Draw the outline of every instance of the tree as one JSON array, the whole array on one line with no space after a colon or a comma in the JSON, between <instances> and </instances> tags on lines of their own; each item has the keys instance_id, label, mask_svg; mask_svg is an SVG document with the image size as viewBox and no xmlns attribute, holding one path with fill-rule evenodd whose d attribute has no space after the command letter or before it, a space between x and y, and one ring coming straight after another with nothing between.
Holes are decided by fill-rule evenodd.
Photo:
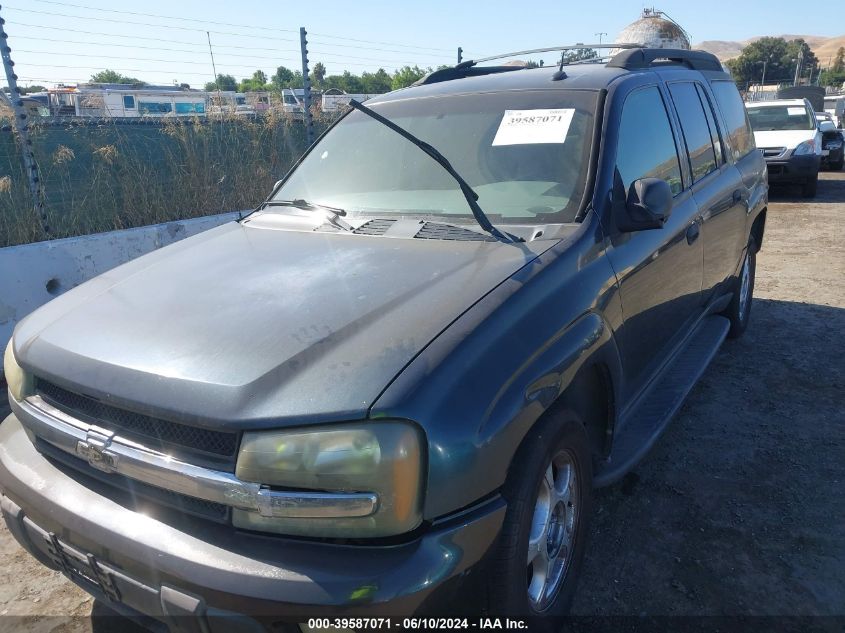
<instances>
[{"instance_id":1,"label":"tree","mask_svg":"<svg viewBox=\"0 0 845 633\"><path fill-rule=\"evenodd\" d=\"M389 92L392 86L392 80L389 74L383 68L379 68L376 73L363 72L361 76L361 80L363 92L369 94L377 94Z\"/></svg>"},{"instance_id":2,"label":"tree","mask_svg":"<svg viewBox=\"0 0 845 633\"><path fill-rule=\"evenodd\" d=\"M830 70L836 73L840 73L845 72L845 47L840 47L837 52L835 59L832 66Z\"/></svg>"},{"instance_id":3,"label":"tree","mask_svg":"<svg viewBox=\"0 0 845 633\"><path fill-rule=\"evenodd\" d=\"M317 62L312 70L310 74L310 79L313 85L318 88L322 88L325 79L326 73L326 68L321 62Z\"/></svg>"},{"instance_id":4,"label":"tree","mask_svg":"<svg viewBox=\"0 0 845 633\"><path fill-rule=\"evenodd\" d=\"M566 51L563 54L563 59L565 63L573 63L579 61L593 59L599 56L593 48L579 48Z\"/></svg>"},{"instance_id":5,"label":"tree","mask_svg":"<svg viewBox=\"0 0 845 633\"><path fill-rule=\"evenodd\" d=\"M818 60L806 42L801 38L789 41L779 37L762 37L745 47L740 56L727 62L735 81L742 87L753 82L760 82L762 78L764 62L766 70L766 83L792 82L800 58L803 70L818 65Z\"/></svg>"},{"instance_id":6,"label":"tree","mask_svg":"<svg viewBox=\"0 0 845 633\"><path fill-rule=\"evenodd\" d=\"M232 75L224 74L217 74L217 82L209 82L205 84L205 90L209 92L220 90L223 91L237 91L237 81Z\"/></svg>"},{"instance_id":7,"label":"tree","mask_svg":"<svg viewBox=\"0 0 845 633\"><path fill-rule=\"evenodd\" d=\"M412 84L423 77L428 72L415 65L414 67L406 66L394 72L391 84L391 88L395 90L410 86Z\"/></svg>"},{"instance_id":8,"label":"tree","mask_svg":"<svg viewBox=\"0 0 845 633\"><path fill-rule=\"evenodd\" d=\"M132 77L125 76L113 70L106 69L92 75L90 79L91 83L103 83L126 84L144 84L144 82Z\"/></svg>"},{"instance_id":9,"label":"tree","mask_svg":"<svg viewBox=\"0 0 845 633\"><path fill-rule=\"evenodd\" d=\"M251 78L244 79L239 83L238 88L239 92L263 91L268 89L267 80L267 76L262 70L257 70L253 74Z\"/></svg>"},{"instance_id":10,"label":"tree","mask_svg":"<svg viewBox=\"0 0 845 633\"><path fill-rule=\"evenodd\" d=\"M277 89L289 87L291 82L294 78L294 72L283 66L279 66L271 79L272 85Z\"/></svg>"}]
</instances>

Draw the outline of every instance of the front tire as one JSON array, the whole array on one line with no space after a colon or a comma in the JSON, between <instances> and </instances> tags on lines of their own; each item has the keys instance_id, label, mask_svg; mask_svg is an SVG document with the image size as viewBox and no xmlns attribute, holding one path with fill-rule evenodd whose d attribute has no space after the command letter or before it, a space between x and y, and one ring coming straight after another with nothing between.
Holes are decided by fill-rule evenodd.
<instances>
[{"instance_id":1,"label":"front tire","mask_svg":"<svg viewBox=\"0 0 845 633\"><path fill-rule=\"evenodd\" d=\"M730 328L727 336L734 339L739 338L745 331L749 322L756 272L756 245L752 237L748 243L745 257L736 284L736 288L730 304L723 314L730 320Z\"/></svg>"},{"instance_id":2,"label":"front tire","mask_svg":"<svg viewBox=\"0 0 845 633\"><path fill-rule=\"evenodd\" d=\"M811 198L815 197L817 193L818 179L818 173L817 173L805 183L802 188L802 196L806 198Z\"/></svg>"},{"instance_id":3,"label":"front tire","mask_svg":"<svg viewBox=\"0 0 845 633\"><path fill-rule=\"evenodd\" d=\"M512 464L502 493L508 506L499 542L491 558L492 568L487 580L490 611L497 615L534 616L559 616L567 613L573 597L584 554L592 499L592 467L588 436L580 419L572 411L564 410L548 415L524 442Z\"/></svg>"}]
</instances>

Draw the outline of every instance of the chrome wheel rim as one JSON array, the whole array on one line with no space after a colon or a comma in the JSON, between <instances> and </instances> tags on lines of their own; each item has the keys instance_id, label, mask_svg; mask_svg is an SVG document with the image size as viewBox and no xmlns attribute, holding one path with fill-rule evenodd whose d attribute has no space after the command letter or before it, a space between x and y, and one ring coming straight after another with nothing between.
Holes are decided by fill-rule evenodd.
<instances>
[{"instance_id":1,"label":"chrome wheel rim","mask_svg":"<svg viewBox=\"0 0 845 633\"><path fill-rule=\"evenodd\" d=\"M547 466L539 487L529 534L527 560L527 591L530 604L535 611L543 611L553 602L563 582L574 554L574 541L579 518L580 493L574 457L565 450L558 453Z\"/></svg>"},{"instance_id":2,"label":"chrome wheel rim","mask_svg":"<svg viewBox=\"0 0 845 633\"><path fill-rule=\"evenodd\" d=\"M748 304L750 289L750 283L749 256L746 254L741 274L739 301L739 315L741 320L744 320Z\"/></svg>"}]
</instances>

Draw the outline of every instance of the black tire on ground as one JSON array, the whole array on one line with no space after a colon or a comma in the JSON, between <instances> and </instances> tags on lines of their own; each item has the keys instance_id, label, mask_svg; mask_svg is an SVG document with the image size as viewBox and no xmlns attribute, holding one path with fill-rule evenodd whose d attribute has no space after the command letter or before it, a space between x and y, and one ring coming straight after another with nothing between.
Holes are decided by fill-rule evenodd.
<instances>
[{"instance_id":1,"label":"black tire on ground","mask_svg":"<svg viewBox=\"0 0 845 633\"><path fill-rule=\"evenodd\" d=\"M832 163L829 163L829 169L833 171L838 171L842 170L843 166L844 164L845 166L845 159L839 159L839 160Z\"/></svg>"},{"instance_id":2,"label":"black tire on ground","mask_svg":"<svg viewBox=\"0 0 845 633\"><path fill-rule=\"evenodd\" d=\"M817 173L807 181L802 187L802 196L806 198L811 198L815 197L817 192L818 178L818 173Z\"/></svg>"},{"instance_id":3,"label":"black tire on ground","mask_svg":"<svg viewBox=\"0 0 845 633\"><path fill-rule=\"evenodd\" d=\"M490 611L496 615L531 616L558 616L566 614L572 601L584 554L592 503L592 473L591 454L587 432L582 422L573 411L563 409L549 412L524 441L512 463L502 493L507 503L507 511L499 541L491 553L487 587ZM564 558L563 575L559 583L548 582L548 587L557 587L556 591L548 590L546 605L533 604L529 597L529 586L539 578L533 564L543 565L544 559L537 563L529 563L529 537L533 534L545 557L556 551L569 552ZM570 501L552 499L548 505L564 512L564 519L550 511L551 521L536 520L548 514L538 510L550 488L545 487L546 473L551 465L554 489L566 489L567 473L576 475ZM553 528L537 531L537 525L566 526L571 519L572 527L564 533L574 535L569 547L554 547L555 537L537 538L537 534L552 534Z\"/></svg>"},{"instance_id":4,"label":"black tire on ground","mask_svg":"<svg viewBox=\"0 0 845 633\"><path fill-rule=\"evenodd\" d=\"M744 260L735 283L734 293L730 304L722 314L730 320L730 328L727 336L734 339L739 338L747 328L750 317L751 306L753 302L753 294L756 271L756 246L752 237L749 241ZM743 302L742 297L743 281L746 265L748 274L747 285L747 293Z\"/></svg>"}]
</instances>

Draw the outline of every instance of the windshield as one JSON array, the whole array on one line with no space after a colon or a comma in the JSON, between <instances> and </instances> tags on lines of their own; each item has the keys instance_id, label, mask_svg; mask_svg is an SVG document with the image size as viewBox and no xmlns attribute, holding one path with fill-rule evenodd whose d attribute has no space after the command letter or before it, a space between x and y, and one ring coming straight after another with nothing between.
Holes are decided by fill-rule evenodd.
<instances>
[{"instance_id":1,"label":"windshield","mask_svg":"<svg viewBox=\"0 0 845 633\"><path fill-rule=\"evenodd\" d=\"M748 108L748 115L753 131L792 130L810 130L816 127L814 118L804 105L796 105L794 106L767 106Z\"/></svg>"},{"instance_id":2,"label":"windshield","mask_svg":"<svg viewBox=\"0 0 845 633\"><path fill-rule=\"evenodd\" d=\"M444 96L404 100L372 105L372 109L439 150L479 195L478 203L493 223L570 222L575 219L585 186L597 92L553 90ZM347 115L314 147L273 198L279 200L303 199L318 204L345 209L351 215L441 216L453 220L475 222L466 200L455 180L438 164L407 139L357 110Z\"/></svg>"}]
</instances>

